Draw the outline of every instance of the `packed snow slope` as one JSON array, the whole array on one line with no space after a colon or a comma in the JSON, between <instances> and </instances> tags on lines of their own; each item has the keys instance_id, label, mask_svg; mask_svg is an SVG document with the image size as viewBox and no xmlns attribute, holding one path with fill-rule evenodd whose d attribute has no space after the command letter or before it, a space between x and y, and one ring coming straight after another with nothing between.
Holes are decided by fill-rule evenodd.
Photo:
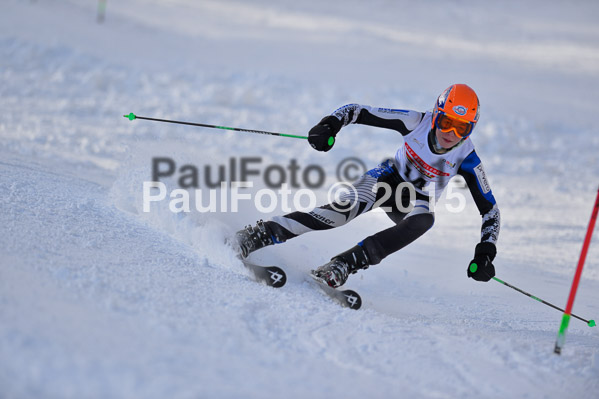
<instances>
[{"instance_id":1,"label":"packed snow slope","mask_svg":"<svg viewBox=\"0 0 599 399\"><path fill-rule=\"evenodd\" d=\"M143 212L143 182L151 180L153 158L160 157L198 167L200 188L207 189L206 176L246 158L260 158L251 195L264 185L265 168L318 165L326 172L326 183L314 191L320 204L336 178L336 166L347 157L357 157L370 167L391 156L403 140L396 133L356 125L343 129L332 152L318 153L301 140L128 120L121 116L130 112L140 115L303 135L326 114L349 102L392 108L430 109L437 95L451 83L466 82L480 94L483 115L472 137L503 215L495 267L500 278L560 307L565 305L599 182L595 107L599 78L599 4L592 1L557 2L393 1L251 1L125 0L107 3L104 23L96 23L98 3L70 0L4 0L0 22L0 398L214 398L311 397L494 398L517 397L564 398L595 397L599 391L599 331L573 318L562 357L552 352L562 314L495 282L479 283L466 278L466 267L479 238L480 218L468 192L452 185L452 194L465 197L465 209L452 213L461 200L445 195L437 206L435 227L414 244L349 279L347 286L361 293L365 305L358 312L338 307L306 281L306 272L365 237L392 224L382 212L372 212L339 229L307 235L255 253L254 260L282 265L288 273L288 285L278 290L254 283L223 240L244 225L282 213L282 205L263 214L248 200L237 211L171 213L168 200L151 204L150 212ZM592 241L573 312L587 319L599 319L599 243ZM162 180L170 191L179 187L180 173Z\"/></svg>"}]
</instances>

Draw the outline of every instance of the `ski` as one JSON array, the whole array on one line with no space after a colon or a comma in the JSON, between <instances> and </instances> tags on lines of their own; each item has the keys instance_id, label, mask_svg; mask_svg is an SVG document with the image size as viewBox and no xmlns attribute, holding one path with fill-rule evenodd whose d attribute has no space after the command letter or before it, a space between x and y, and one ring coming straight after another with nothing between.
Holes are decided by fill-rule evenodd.
<instances>
[{"instance_id":1,"label":"ski","mask_svg":"<svg viewBox=\"0 0 599 399\"><path fill-rule=\"evenodd\" d=\"M275 266L264 266L258 265L247 260L239 256L239 258L245 267L249 269L252 273L257 281L266 283L268 285L275 288L279 288L284 286L286 282L286 275L283 269L279 267Z\"/></svg>"},{"instance_id":2,"label":"ski","mask_svg":"<svg viewBox=\"0 0 599 399\"><path fill-rule=\"evenodd\" d=\"M342 290L331 287L323 281L311 273L310 276L313 280L323 292L331 298L342 306L352 309L356 310L360 309L362 302L360 295L356 292L352 290Z\"/></svg>"}]
</instances>

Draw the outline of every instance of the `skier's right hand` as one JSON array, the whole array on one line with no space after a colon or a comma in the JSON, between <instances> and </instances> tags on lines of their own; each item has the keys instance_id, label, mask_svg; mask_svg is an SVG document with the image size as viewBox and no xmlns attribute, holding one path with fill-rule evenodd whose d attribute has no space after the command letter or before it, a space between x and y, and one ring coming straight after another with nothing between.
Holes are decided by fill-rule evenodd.
<instances>
[{"instance_id":1,"label":"skier's right hand","mask_svg":"<svg viewBox=\"0 0 599 399\"><path fill-rule=\"evenodd\" d=\"M334 116L330 115L324 118L315 126L309 131L308 141L313 148L319 151L327 152L333 147L336 135L342 127L342 124L340 120Z\"/></svg>"}]
</instances>

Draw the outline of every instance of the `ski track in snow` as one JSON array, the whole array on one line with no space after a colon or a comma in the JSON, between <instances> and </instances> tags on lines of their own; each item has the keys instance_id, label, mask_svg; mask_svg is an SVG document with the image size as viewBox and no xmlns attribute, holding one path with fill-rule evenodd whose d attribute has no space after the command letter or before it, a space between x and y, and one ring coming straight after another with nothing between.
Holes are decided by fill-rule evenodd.
<instances>
[{"instance_id":1,"label":"ski track in snow","mask_svg":"<svg viewBox=\"0 0 599 399\"><path fill-rule=\"evenodd\" d=\"M599 390L599 335L576 319L571 320L564 352L559 358L552 353L561 314L497 283L479 284L465 278L465 267L479 236L480 218L469 198L466 212L452 215L445 207L452 199L440 201L435 227L417 242L351 278L346 286L361 293L364 308L358 311L340 308L306 281L306 272L368 235L390 225L383 213L372 212L337 230L311 234L255 254L257 261L281 265L288 273L288 285L277 290L255 283L224 242L225 236L263 216L246 203L238 214L172 214L164 202L142 213L141 182L150 179L151 157L164 156L200 166L226 164L229 157L262 156L264 165L275 161L287 166L289 158L323 166L333 183L336 163L355 152L369 165L375 165L402 141L391 133L355 126L344 129L333 151L324 156L300 141L126 121L121 115L127 113L302 134L334 107L353 101L379 106L429 108L431 100L411 83L399 88L359 82L356 73L372 73L361 59L335 79L317 79L331 71L308 69L309 80L298 79L302 56L331 54L344 60L356 42L383 54L391 42L425 64L437 58L427 50L415 50L439 31L423 32L414 20L403 29L393 26L389 16L375 13L362 26L356 22L363 10L357 2L337 18L316 10L317 3L275 5L181 1L109 4L108 32L88 23L96 8L69 1L25 2L10 0L0 21L0 102L4 111L0 123L0 249L0 397L12 398L313 397L371 397L482 398L523 397L564 398L588 397ZM555 27L552 18L560 9L547 7L537 16L532 5L515 19L497 9L498 15L519 32L537 27L515 48L495 34L493 45L485 49L474 39L462 45L478 51L477 66L496 69L498 83L489 83L472 73L487 97L498 88L474 138L503 214L496 269L500 278L559 306L564 306L594 199L599 139L586 118L569 125L511 113L501 80L513 71L496 59L501 51L522 64L522 103L535 89L592 96L581 87L596 73L595 58L584 55L595 48L596 27L570 10ZM285 75L278 56L244 58L249 67L226 60L225 65L187 50L198 44L247 51L236 26L248 27L248 39L286 52L289 75ZM599 318L599 247L594 239L573 312L588 318ZM569 54L580 62L575 72L564 70L562 54L534 57L555 39L562 49L577 41ZM563 114L582 115L579 98L572 97L572 104L563 103ZM329 42L347 45L332 50L328 41L320 42L318 24L325 24ZM475 25L488 22L485 12L474 7ZM553 98L540 98L538 108L553 106ZM435 42L439 57L452 46ZM199 9L206 20L201 25L193 20ZM450 37L463 37L459 27L452 28ZM223 13L232 15L225 25L218 25ZM131 51L124 38L142 46ZM176 188L175 179L166 179L169 188ZM295 43L292 51L278 41ZM54 29L58 21L68 21L61 29ZM330 13L340 8L324 4ZM443 12L430 17L443 20Z\"/></svg>"}]
</instances>

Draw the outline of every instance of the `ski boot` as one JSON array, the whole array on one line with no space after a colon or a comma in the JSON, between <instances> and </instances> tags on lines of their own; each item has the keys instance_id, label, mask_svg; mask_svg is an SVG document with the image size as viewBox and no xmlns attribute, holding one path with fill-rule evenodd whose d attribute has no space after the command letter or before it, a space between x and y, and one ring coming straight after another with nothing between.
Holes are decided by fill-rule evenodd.
<instances>
[{"instance_id":1,"label":"ski boot","mask_svg":"<svg viewBox=\"0 0 599 399\"><path fill-rule=\"evenodd\" d=\"M340 287L347 281L349 274L353 274L362 269L367 269L369 266L369 260L364 250L361 246L357 245L356 246L334 257L327 263L312 271L311 272L316 278L334 288Z\"/></svg>"},{"instance_id":2,"label":"ski boot","mask_svg":"<svg viewBox=\"0 0 599 399\"><path fill-rule=\"evenodd\" d=\"M235 236L235 240L237 245L239 255L243 258L247 258L250 253L267 246L284 242L284 240L281 240L270 225L274 222L263 222L263 220L259 220L255 226L248 225L245 229L238 231Z\"/></svg>"}]
</instances>

